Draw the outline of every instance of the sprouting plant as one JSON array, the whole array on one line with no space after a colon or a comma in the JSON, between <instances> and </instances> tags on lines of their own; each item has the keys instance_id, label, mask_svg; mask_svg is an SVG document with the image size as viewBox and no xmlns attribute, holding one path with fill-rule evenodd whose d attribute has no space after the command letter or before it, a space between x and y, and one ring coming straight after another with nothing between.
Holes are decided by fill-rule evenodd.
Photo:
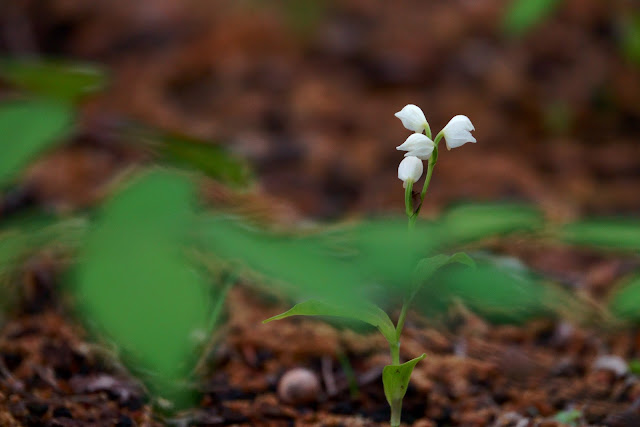
<instances>
[{"instance_id":1,"label":"sprouting plant","mask_svg":"<svg viewBox=\"0 0 640 427\"><path fill-rule=\"evenodd\" d=\"M426 353L404 363L400 363L400 340L408 309L420 288L435 271L448 264L456 262L473 266L474 262L465 253L458 253L451 256L441 254L421 260L415 268L414 281L405 296L398 320L395 325L383 310L371 303L366 302L345 306L313 300L298 304L288 311L264 321L264 323L296 315L323 315L356 318L377 327L390 344L391 364L384 367L382 377L385 394L391 409L390 423L392 427L400 425L403 398L406 392L413 369L418 362L426 357ZM454 116L432 141L431 129L421 109L413 104L409 104L395 114L406 128L414 132L397 149L407 152L398 169L398 178L403 181L405 192L405 211L408 218L409 233L415 232L415 222L423 205L438 156L438 144L444 138L448 149L459 147L468 142L477 142L470 132L475 129L468 117L461 115ZM421 178L423 171L423 161L428 161L426 176L417 204L414 205L413 186Z\"/></svg>"}]
</instances>

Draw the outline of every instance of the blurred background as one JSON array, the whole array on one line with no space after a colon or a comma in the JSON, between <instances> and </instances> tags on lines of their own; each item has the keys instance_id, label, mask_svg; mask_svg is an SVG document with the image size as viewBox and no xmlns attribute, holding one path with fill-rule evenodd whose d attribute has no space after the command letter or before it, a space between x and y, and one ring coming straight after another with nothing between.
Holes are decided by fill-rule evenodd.
<instances>
[{"instance_id":1,"label":"blurred background","mask_svg":"<svg viewBox=\"0 0 640 427\"><path fill-rule=\"evenodd\" d=\"M132 155L112 152L109 141L127 147L127 139L112 130L121 123L134 121L219 144L248 159L255 172L257 193L281 202L290 216L334 219L357 213L402 212L404 194L395 173L403 154L394 150L409 134L393 115L409 102L421 106L436 133L456 114L468 115L475 126L477 143L441 155L423 214L432 214L451 202L465 200L522 200L537 203L553 218L570 218L587 214L630 214L640 210L640 15L637 2L629 0L473 0L385 2L354 0L316 2L309 0L258 1L152 0L13 0L0 3L0 56L60 58L92 63L105 68L108 76L107 88L84 102L72 149L27 173L44 201L66 205L90 204L97 187ZM15 89L0 78L0 97L10 97Z\"/></svg>"}]
</instances>

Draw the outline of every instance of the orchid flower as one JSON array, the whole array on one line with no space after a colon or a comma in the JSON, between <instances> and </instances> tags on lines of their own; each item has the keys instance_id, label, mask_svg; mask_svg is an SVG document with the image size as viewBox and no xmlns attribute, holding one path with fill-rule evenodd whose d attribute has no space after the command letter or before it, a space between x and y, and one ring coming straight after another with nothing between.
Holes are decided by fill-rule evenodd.
<instances>
[{"instance_id":1,"label":"orchid flower","mask_svg":"<svg viewBox=\"0 0 640 427\"><path fill-rule=\"evenodd\" d=\"M401 120L404 127L417 133L421 133L430 128L423 112L420 108L413 104L408 104L400 111L394 115Z\"/></svg>"},{"instance_id":2,"label":"orchid flower","mask_svg":"<svg viewBox=\"0 0 640 427\"><path fill-rule=\"evenodd\" d=\"M423 166L422 161L418 158L414 156L408 156L403 159L400 164L398 168L398 178L403 181L403 187L406 188L409 180L414 183L419 180L423 172Z\"/></svg>"},{"instance_id":3,"label":"orchid flower","mask_svg":"<svg viewBox=\"0 0 640 427\"><path fill-rule=\"evenodd\" d=\"M397 150L406 151L405 157L409 156L413 156L423 160L428 160L434 150L435 145L433 141L422 133L414 133L407 138L404 143L397 147L396 148Z\"/></svg>"},{"instance_id":4,"label":"orchid flower","mask_svg":"<svg viewBox=\"0 0 640 427\"><path fill-rule=\"evenodd\" d=\"M468 117L463 115L455 115L443 129L441 132L445 139L446 145L448 150L459 147L468 142L476 143L476 139L471 135L471 131L476 130Z\"/></svg>"}]
</instances>

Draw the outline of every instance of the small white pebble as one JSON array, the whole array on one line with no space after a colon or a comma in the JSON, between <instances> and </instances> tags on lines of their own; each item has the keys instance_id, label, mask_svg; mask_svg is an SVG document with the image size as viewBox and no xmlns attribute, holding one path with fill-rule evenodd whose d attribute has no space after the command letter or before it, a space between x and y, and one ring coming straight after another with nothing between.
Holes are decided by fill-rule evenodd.
<instances>
[{"instance_id":1,"label":"small white pebble","mask_svg":"<svg viewBox=\"0 0 640 427\"><path fill-rule=\"evenodd\" d=\"M616 376L621 377L627 374L629 370L627 363L621 357L612 355L606 356L601 356L594 362L593 367L594 370L605 370L613 372Z\"/></svg>"},{"instance_id":2,"label":"small white pebble","mask_svg":"<svg viewBox=\"0 0 640 427\"><path fill-rule=\"evenodd\" d=\"M301 404L310 403L318 400L319 395L321 388L319 380L315 373L308 369L302 368L296 368L286 372L280 379L277 390L279 397L283 402L296 405Z\"/></svg>"}]
</instances>

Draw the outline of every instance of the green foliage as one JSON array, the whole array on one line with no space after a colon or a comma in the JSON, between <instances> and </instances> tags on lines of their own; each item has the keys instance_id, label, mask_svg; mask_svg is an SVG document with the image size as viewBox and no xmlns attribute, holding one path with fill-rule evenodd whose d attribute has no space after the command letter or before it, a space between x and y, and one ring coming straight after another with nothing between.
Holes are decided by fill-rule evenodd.
<instances>
[{"instance_id":1,"label":"green foliage","mask_svg":"<svg viewBox=\"0 0 640 427\"><path fill-rule=\"evenodd\" d=\"M507 35L518 37L524 35L551 15L560 4L560 0L512 0L502 20L502 29Z\"/></svg>"},{"instance_id":2,"label":"green foliage","mask_svg":"<svg viewBox=\"0 0 640 427\"><path fill-rule=\"evenodd\" d=\"M561 289L541 281L527 271L520 271L498 262L479 262L475 269L450 269L439 272L430 283L418 294L415 305L417 309L431 315L446 312L453 302L459 301L476 313L494 322L520 323L533 318L552 315L563 306L568 306L571 296Z\"/></svg>"},{"instance_id":3,"label":"green foliage","mask_svg":"<svg viewBox=\"0 0 640 427\"><path fill-rule=\"evenodd\" d=\"M640 13L636 13L631 15L623 25L623 29L621 43L621 47L624 54L629 60L638 65L640 65Z\"/></svg>"},{"instance_id":4,"label":"green foliage","mask_svg":"<svg viewBox=\"0 0 640 427\"><path fill-rule=\"evenodd\" d=\"M475 268L476 266L475 261L466 254L461 251L450 256L443 254L439 254L435 256L421 260L418 264L415 270L414 282L412 291L412 295L415 295L424 284L426 284L433 274L440 269L452 263L457 263L469 266Z\"/></svg>"},{"instance_id":5,"label":"green foliage","mask_svg":"<svg viewBox=\"0 0 640 427\"><path fill-rule=\"evenodd\" d=\"M640 322L640 276L635 276L619 286L611 293L608 304L610 312L617 318L621 320L633 322Z\"/></svg>"},{"instance_id":6,"label":"green foliage","mask_svg":"<svg viewBox=\"0 0 640 427\"><path fill-rule=\"evenodd\" d=\"M466 204L457 206L447 211L442 219L438 222L444 230L446 242L451 245L477 240L496 235L500 235L520 231L533 231L543 226L544 220L540 211L530 206L515 204L493 203L486 203L482 204Z\"/></svg>"},{"instance_id":7,"label":"green foliage","mask_svg":"<svg viewBox=\"0 0 640 427\"><path fill-rule=\"evenodd\" d=\"M65 138L71 130L73 114L69 108L62 104L37 100L21 100L0 103L0 145L2 149L2 155L0 155L0 185L3 185L14 178L21 169L40 152Z\"/></svg>"},{"instance_id":8,"label":"green foliage","mask_svg":"<svg viewBox=\"0 0 640 427\"><path fill-rule=\"evenodd\" d=\"M633 359L628 362L629 370L631 373L637 376L640 375L640 359Z\"/></svg>"},{"instance_id":9,"label":"green foliage","mask_svg":"<svg viewBox=\"0 0 640 427\"><path fill-rule=\"evenodd\" d=\"M138 127L126 130L128 138L151 149L159 162L175 167L199 171L212 178L234 187L244 187L250 184L252 180L251 170L247 162L243 159L233 154L223 147L219 145L189 137L167 133L147 128Z\"/></svg>"},{"instance_id":10,"label":"green foliage","mask_svg":"<svg viewBox=\"0 0 640 427\"><path fill-rule=\"evenodd\" d=\"M263 321L264 324L274 320L278 320L297 315L319 316L335 316L359 320L369 324L379 329L383 336L390 342L396 342L396 332L393 324L386 313L373 304L363 303L346 306L341 306L334 304L329 304L316 300L311 300L297 304L289 310L279 315L277 315Z\"/></svg>"},{"instance_id":11,"label":"green foliage","mask_svg":"<svg viewBox=\"0 0 640 427\"><path fill-rule=\"evenodd\" d=\"M574 427L581 426L580 421L583 416L582 410L575 409L572 409L559 412L553 417L554 420L566 425Z\"/></svg>"},{"instance_id":12,"label":"green foliage","mask_svg":"<svg viewBox=\"0 0 640 427\"><path fill-rule=\"evenodd\" d=\"M621 251L625 251L640 252L640 220L636 219L589 219L566 225L560 232L560 238L570 243L581 245L591 246L603 249L609 249Z\"/></svg>"},{"instance_id":13,"label":"green foliage","mask_svg":"<svg viewBox=\"0 0 640 427\"><path fill-rule=\"evenodd\" d=\"M382 377L385 395L388 402L392 409L392 425L399 425L400 417L401 403L406 393L412 372L416 364L425 358L427 354L423 354L418 357L399 365L388 365L383 368ZM394 421L394 411L398 419Z\"/></svg>"},{"instance_id":14,"label":"green foliage","mask_svg":"<svg viewBox=\"0 0 640 427\"><path fill-rule=\"evenodd\" d=\"M106 84L106 73L97 67L73 62L52 60L5 58L0 61L0 77L15 86L38 95L65 101L76 101L86 95L101 90Z\"/></svg>"},{"instance_id":15,"label":"green foliage","mask_svg":"<svg viewBox=\"0 0 640 427\"><path fill-rule=\"evenodd\" d=\"M153 390L180 405L187 404L189 395L176 383L189 375L196 352L193 333L207 328L210 296L203 278L187 260L182 248L195 215L192 209L194 189L187 177L164 171L153 171L139 178L103 206L96 223L89 233L82 257L76 271L74 288L79 308L94 329L104 333L118 345L136 366L150 372L148 379Z\"/></svg>"},{"instance_id":16,"label":"green foliage","mask_svg":"<svg viewBox=\"0 0 640 427\"><path fill-rule=\"evenodd\" d=\"M366 221L326 233L310 233L303 235L280 234L251 227L238 220L218 215L211 215L203 217L197 233L202 247L210 257L227 262L235 262L241 274L258 273L274 284L280 284L295 299L317 298L325 302L346 306L365 300L372 301L389 301L389 296L397 297L409 289L412 273L419 259L426 255L441 242L432 231L433 226L417 226L414 233L408 233L406 223L400 221L379 219Z\"/></svg>"}]
</instances>

